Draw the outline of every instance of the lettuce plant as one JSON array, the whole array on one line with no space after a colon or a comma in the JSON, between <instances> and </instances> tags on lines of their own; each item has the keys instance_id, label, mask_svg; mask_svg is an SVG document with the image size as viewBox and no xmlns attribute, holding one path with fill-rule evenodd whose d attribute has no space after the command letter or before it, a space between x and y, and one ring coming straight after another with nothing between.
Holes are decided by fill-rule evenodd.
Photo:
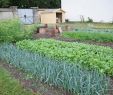
<instances>
[{"instance_id":1,"label":"lettuce plant","mask_svg":"<svg viewBox=\"0 0 113 95\"><path fill-rule=\"evenodd\" d=\"M73 63L74 64L78 64L78 63L82 65L84 67L90 70L91 69L98 69L101 73L105 73L111 75L112 77L113 73L113 49L112 49L108 47L98 46L94 45L90 45L81 43L76 43L78 42L75 43L59 41L51 39L41 39L39 40L24 40L16 43L17 47L27 51L33 52L38 54L42 54L52 59L60 60L64 60L68 62L69 64Z\"/></svg>"}]
</instances>

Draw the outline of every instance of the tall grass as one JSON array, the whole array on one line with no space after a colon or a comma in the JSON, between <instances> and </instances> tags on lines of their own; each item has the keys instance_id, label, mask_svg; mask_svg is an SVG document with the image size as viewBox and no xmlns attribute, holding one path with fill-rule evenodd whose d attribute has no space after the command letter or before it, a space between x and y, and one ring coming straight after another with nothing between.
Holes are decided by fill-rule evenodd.
<instances>
[{"instance_id":1,"label":"tall grass","mask_svg":"<svg viewBox=\"0 0 113 95\"><path fill-rule=\"evenodd\" d=\"M12 45L11 44L9 45L5 44L0 46L0 57L2 60L6 60L8 64L9 63L12 64L17 67L26 71L32 73L33 76L37 77L37 79L39 79L43 82L48 84L51 86L53 85L57 87L61 87L66 90L74 94L75 95L106 95L108 94L109 84L109 78L106 77L106 75L99 73L98 70L93 70L89 71L82 68L80 67L82 66L72 64L68 64L64 61L52 60L44 56L39 54L31 53L18 49Z\"/></svg>"}]
</instances>

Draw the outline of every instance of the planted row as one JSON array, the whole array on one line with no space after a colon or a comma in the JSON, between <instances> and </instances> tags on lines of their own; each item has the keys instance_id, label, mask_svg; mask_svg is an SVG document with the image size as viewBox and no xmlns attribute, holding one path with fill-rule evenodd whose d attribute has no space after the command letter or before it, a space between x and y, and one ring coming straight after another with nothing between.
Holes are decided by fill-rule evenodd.
<instances>
[{"instance_id":1,"label":"planted row","mask_svg":"<svg viewBox=\"0 0 113 95\"><path fill-rule=\"evenodd\" d=\"M65 32L61 35L66 38L70 38L80 40L88 40L100 42L112 42L113 40L113 33L111 32L112 33L108 32L98 32L86 31L84 32L78 31L74 32Z\"/></svg>"},{"instance_id":2,"label":"planted row","mask_svg":"<svg viewBox=\"0 0 113 95\"><path fill-rule=\"evenodd\" d=\"M49 84L50 86L54 85L54 86L62 88L69 92L74 94L75 95L106 95L110 92L108 90L110 85L109 84L109 80L105 75L98 72L98 70L91 70L89 71L82 68L81 66L73 64L68 64L64 61L52 60L51 59L39 54L31 53L24 51L21 50L16 48L15 46L11 45L3 45L1 46L0 47L0 57L2 60L6 60L8 64L9 63L12 64L17 67L24 70L24 71L28 72L39 79L43 82Z\"/></svg>"},{"instance_id":3,"label":"planted row","mask_svg":"<svg viewBox=\"0 0 113 95\"><path fill-rule=\"evenodd\" d=\"M113 33L113 29L103 28L98 29L100 28L95 29L97 28L84 28L80 27L82 28L77 28L76 27L75 32L100 32L109 33Z\"/></svg>"},{"instance_id":4,"label":"planted row","mask_svg":"<svg viewBox=\"0 0 113 95\"><path fill-rule=\"evenodd\" d=\"M51 39L41 39L39 40L33 40L35 41L29 40L24 40L16 43L17 47L22 49L25 50L37 53L38 55L39 53L44 55L50 58L60 60L64 60L71 64L72 63L76 64L80 64L84 67L90 69L98 69L100 72L110 74L108 75L113 75L113 50L111 48L107 47L92 45L85 44L79 43L75 42L77 43L72 42L74 43L59 41Z\"/></svg>"}]
</instances>

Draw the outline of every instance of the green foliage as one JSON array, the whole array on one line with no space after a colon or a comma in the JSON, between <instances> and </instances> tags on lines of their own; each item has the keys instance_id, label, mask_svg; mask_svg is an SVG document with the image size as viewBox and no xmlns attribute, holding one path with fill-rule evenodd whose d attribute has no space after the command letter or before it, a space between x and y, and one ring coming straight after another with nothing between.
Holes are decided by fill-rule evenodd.
<instances>
[{"instance_id":1,"label":"green foliage","mask_svg":"<svg viewBox=\"0 0 113 95\"><path fill-rule=\"evenodd\" d=\"M0 7L9 7L10 1L11 0L0 0Z\"/></svg>"},{"instance_id":2,"label":"green foliage","mask_svg":"<svg viewBox=\"0 0 113 95\"><path fill-rule=\"evenodd\" d=\"M93 18L92 20L89 16L88 18L88 22L87 20L88 23L93 23Z\"/></svg>"},{"instance_id":3,"label":"green foliage","mask_svg":"<svg viewBox=\"0 0 113 95\"><path fill-rule=\"evenodd\" d=\"M37 54L24 51L21 50L16 48L16 47L12 45L7 45L7 44L5 45L1 45L0 48L1 52L0 53L0 58L6 60L8 64L9 63L12 64L21 69L25 70L26 72L30 72L31 74L39 79L43 82L48 84L51 86L53 85L57 87L62 87L66 90L71 92L75 95L106 95L108 94L108 90L110 85L109 84L109 78L108 78L103 74L99 73L98 70L91 70L89 71L85 69L81 68L81 66L77 65L76 64L78 63L72 64L68 64L64 61L52 60L50 58L43 56L45 55L40 55L38 52ZM48 40L48 44L52 42L54 42L52 45L55 43L56 45L56 43L53 39L53 41ZM60 42L56 42L60 44L62 48L62 45ZM30 43L33 44L36 46L34 43ZM41 40L42 42L45 40ZM37 45L36 49L38 47ZM40 44L42 47L41 43ZM52 48L54 49L53 46ZM45 42L44 43L45 45ZM65 45L64 46L65 48ZM51 49L51 46L50 47Z\"/></svg>"},{"instance_id":4,"label":"green foliage","mask_svg":"<svg viewBox=\"0 0 113 95\"><path fill-rule=\"evenodd\" d=\"M0 42L15 42L21 40L30 38L30 35L32 35L32 33L28 31L25 31L23 26L22 28L22 25L18 19L11 19L9 20L1 20L0 23Z\"/></svg>"},{"instance_id":5,"label":"green foliage","mask_svg":"<svg viewBox=\"0 0 113 95\"><path fill-rule=\"evenodd\" d=\"M4 69L1 67L0 68L0 95L34 95L29 91L27 91L24 89L23 88L18 81L12 78L9 72Z\"/></svg>"},{"instance_id":6,"label":"green foliage","mask_svg":"<svg viewBox=\"0 0 113 95\"><path fill-rule=\"evenodd\" d=\"M113 33L113 29L105 28L101 28L95 29L97 28L93 28L91 27L96 27L92 24L88 24L88 27L86 28L77 28L73 31L76 32L87 32L100 33L98 32L103 33Z\"/></svg>"},{"instance_id":7,"label":"green foliage","mask_svg":"<svg viewBox=\"0 0 113 95\"><path fill-rule=\"evenodd\" d=\"M90 32L85 31L87 32L81 32L78 31L74 32L64 32L62 35L63 37L76 39L83 40L90 40L100 42L112 42L113 40L113 33L107 32L94 32L88 31Z\"/></svg>"},{"instance_id":8,"label":"green foliage","mask_svg":"<svg viewBox=\"0 0 113 95\"><path fill-rule=\"evenodd\" d=\"M61 60L65 60L69 63L76 63L74 64L78 63L82 65L84 67L90 69L95 68L99 70L100 72L110 74L108 75L113 75L113 50L111 48L107 47L92 45L85 44L79 43L75 42L77 43L72 42L74 43L60 41L49 39L42 39L38 40L33 40L35 41L29 40L24 40L16 43L17 47L22 48L20 49L27 50L33 52L38 52L36 53L44 54L44 55L49 57L53 59Z\"/></svg>"},{"instance_id":9,"label":"green foliage","mask_svg":"<svg viewBox=\"0 0 113 95\"><path fill-rule=\"evenodd\" d=\"M0 7L13 6L18 6L20 8L28 8L33 7L46 8L60 8L61 6L61 0L4 0L0 1ZM5 2L9 1L8 2L8 3Z\"/></svg>"}]
</instances>

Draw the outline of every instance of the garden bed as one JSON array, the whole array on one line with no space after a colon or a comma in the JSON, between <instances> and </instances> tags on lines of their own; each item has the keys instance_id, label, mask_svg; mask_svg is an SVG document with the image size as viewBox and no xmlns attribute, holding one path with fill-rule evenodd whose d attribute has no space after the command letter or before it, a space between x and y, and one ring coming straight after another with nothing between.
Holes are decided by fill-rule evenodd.
<instances>
[{"instance_id":1,"label":"garden bed","mask_svg":"<svg viewBox=\"0 0 113 95\"><path fill-rule=\"evenodd\" d=\"M54 88L56 87L51 87L48 85L43 83L34 77L29 73L24 72L26 71L21 70L6 62L2 60L0 60L0 67L5 69L6 71L10 73L11 77L18 80L21 85L23 89L27 89L27 91L31 91L33 93L31 94L30 93L30 92L24 95L70 95L72 94L70 92L70 94L66 92L62 89ZM23 95L25 94L23 93L22 95ZM17 95L20 93L16 94ZM11 94L6 94L9 95Z\"/></svg>"},{"instance_id":2,"label":"garden bed","mask_svg":"<svg viewBox=\"0 0 113 95\"><path fill-rule=\"evenodd\" d=\"M42 39L38 40L33 40L35 41L29 40L24 40L16 43L17 47L22 48L20 49L26 50L37 53L42 54L43 54L48 57L54 59L60 60L64 60L71 64L72 63L76 64L77 63L82 65L82 66L87 68L90 69L94 68L99 70L100 72L105 73L112 75L113 71L112 73L113 61L112 59L113 55L113 49L109 48L110 47L105 47L93 45L91 45L80 43L73 43L61 41L59 41L51 39Z\"/></svg>"},{"instance_id":3,"label":"garden bed","mask_svg":"<svg viewBox=\"0 0 113 95\"><path fill-rule=\"evenodd\" d=\"M87 41L87 40L99 42L113 42L113 33L107 32L97 32L89 31L91 32L87 31L79 32L81 31L76 31L74 32L63 32L62 36L66 38L79 39L77 40Z\"/></svg>"},{"instance_id":4,"label":"garden bed","mask_svg":"<svg viewBox=\"0 0 113 95\"><path fill-rule=\"evenodd\" d=\"M24 71L29 73L33 76L34 76L42 82L48 84L49 86L53 86L57 87L61 89L62 88L68 92L70 92L74 94L75 95L77 94L82 95L97 95L98 92L101 95L107 94L109 91L110 84L109 83L109 79L106 75L101 73L97 70L95 69L87 70L79 65L66 63L65 61L52 60L49 58L43 55L38 54L25 51L18 49L14 46L10 44L10 45L5 44L1 46L0 45L0 50L1 50L0 54L0 58L6 60L7 62L7 63L11 64L16 67Z\"/></svg>"}]
</instances>

